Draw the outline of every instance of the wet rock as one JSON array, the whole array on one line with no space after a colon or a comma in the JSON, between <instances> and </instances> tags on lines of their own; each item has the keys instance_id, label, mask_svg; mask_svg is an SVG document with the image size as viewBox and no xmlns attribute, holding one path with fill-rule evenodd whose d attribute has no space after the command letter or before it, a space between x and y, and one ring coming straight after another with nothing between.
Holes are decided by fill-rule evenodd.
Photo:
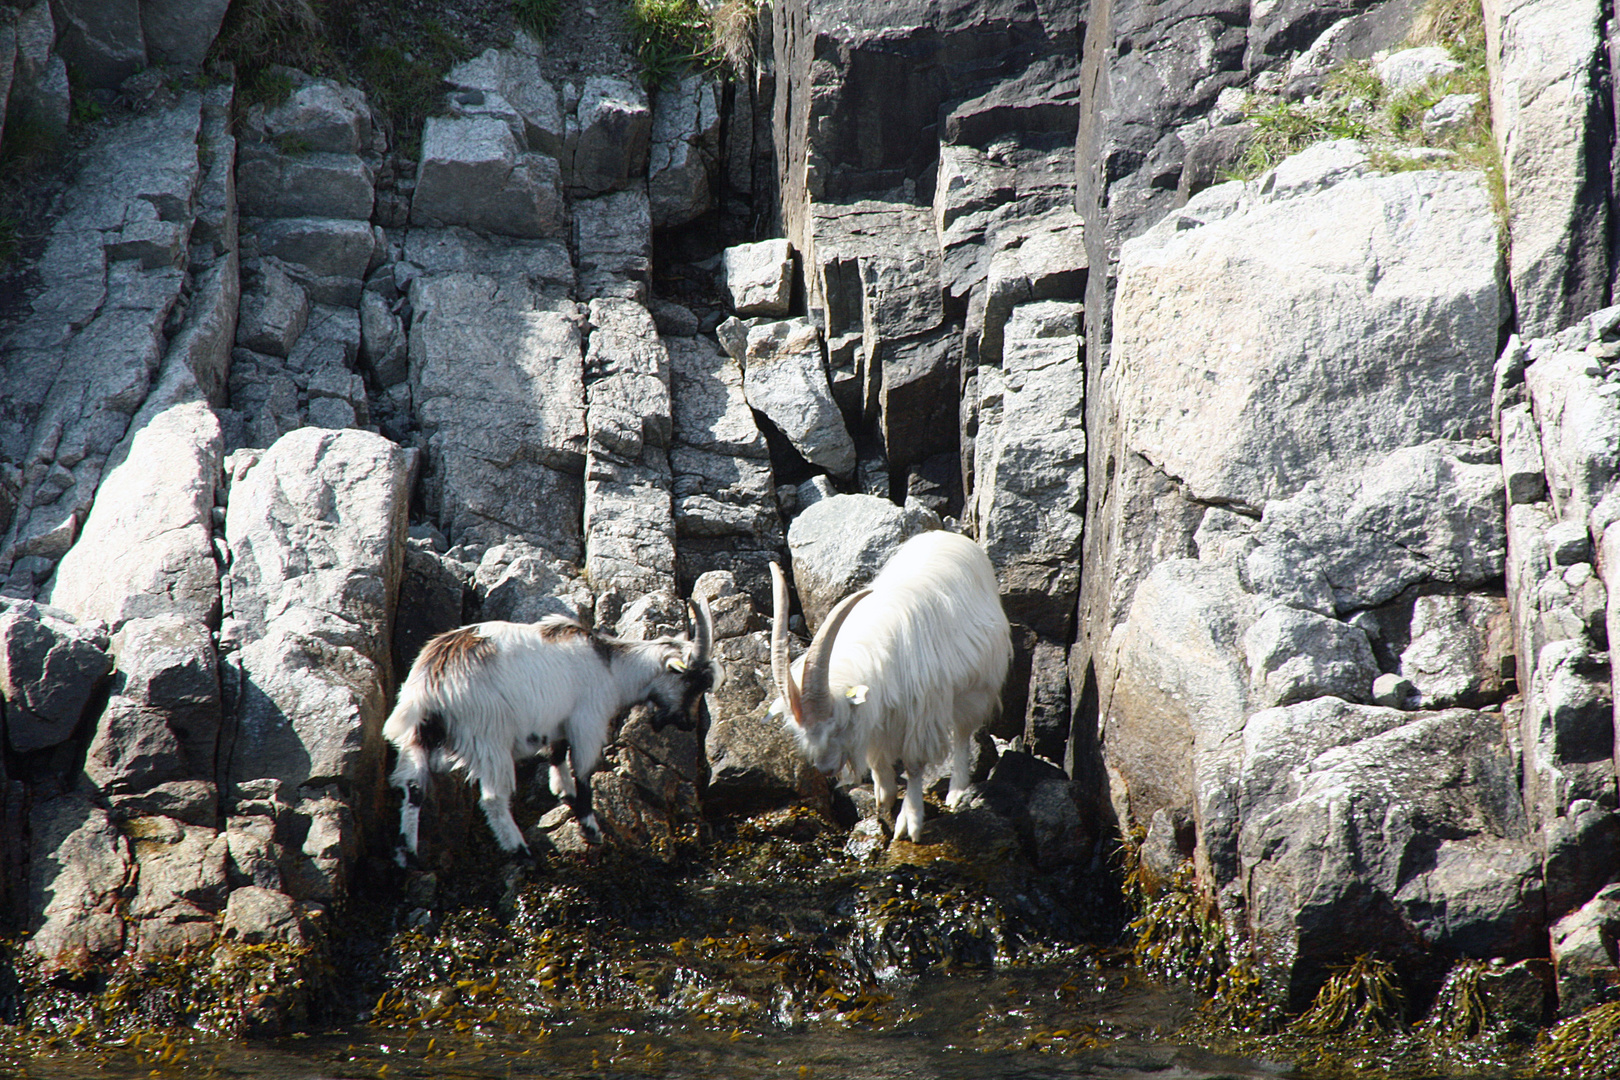
<instances>
[{"instance_id":1,"label":"wet rock","mask_svg":"<svg viewBox=\"0 0 1620 1080\"><path fill-rule=\"evenodd\" d=\"M731 308L739 316L764 316L779 317L788 314L793 280L793 259L791 245L784 238L728 247L723 254L721 280Z\"/></svg>"},{"instance_id":2,"label":"wet rock","mask_svg":"<svg viewBox=\"0 0 1620 1080\"><path fill-rule=\"evenodd\" d=\"M104 632L80 627L56 617L37 618L14 611L0 611L0 699L4 704L7 743L14 752L25 753L58 745L75 735L90 704L112 668Z\"/></svg>"},{"instance_id":3,"label":"wet rock","mask_svg":"<svg viewBox=\"0 0 1620 1080\"><path fill-rule=\"evenodd\" d=\"M827 785L820 775L805 762L795 742L778 719L756 715L717 718L704 741L711 774L704 801L712 811L722 813L743 813L790 804L825 806L828 799Z\"/></svg>"},{"instance_id":4,"label":"wet rock","mask_svg":"<svg viewBox=\"0 0 1620 1080\"><path fill-rule=\"evenodd\" d=\"M695 73L660 87L653 102L650 135L650 151L647 173L653 227L666 228L683 225L706 213L715 203L714 183L718 165L720 130L719 87L711 77Z\"/></svg>"},{"instance_id":5,"label":"wet rock","mask_svg":"<svg viewBox=\"0 0 1620 1080\"><path fill-rule=\"evenodd\" d=\"M1515 787L1502 781L1513 770L1499 715L1461 710L1414 714L1322 698L1257 713L1246 723L1237 760L1226 763L1223 784L1208 789L1201 812L1206 847L1220 888L1238 889L1246 902L1242 921L1261 963L1283 980L1290 1000L1308 1000L1337 958L1379 947L1393 950L1443 948L1480 956L1524 955L1544 929L1536 915L1540 904L1525 901L1541 892L1541 860ZM1426 852L1423 870L1409 871L1416 846ZM1355 808L1377 806L1370 816Z\"/></svg>"},{"instance_id":6,"label":"wet rock","mask_svg":"<svg viewBox=\"0 0 1620 1080\"><path fill-rule=\"evenodd\" d=\"M788 532L795 588L806 619L812 632L838 600L871 581L894 550L913 534L939 527L937 516L919 507L899 508L889 501L866 495L839 495L816 503L795 518Z\"/></svg>"},{"instance_id":7,"label":"wet rock","mask_svg":"<svg viewBox=\"0 0 1620 1080\"><path fill-rule=\"evenodd\" d=\"M115 630L130 618L174 614L199 624L217 618L219 569L213 549L211 516L215 489L220 479L223 444L219 421L205 402L171 406L135 433L123 461L111 469L73 548L65 555L45 596L82 619L103 621Z\"/></svg>"},{"instance_id":8,"label":"wet rock","mask_svg":"<svg viewBox=\"0 0 1620 1080\"><path fill-rule=\"evenodd\" d=\"M36 804L29 819L32 848L29 864L28 909L34 933L24 947L42 960L47 970L85 971L116 956L124 947L125 927L121 914L132 871L132 858L128 842L104 811L77 796L64 796Z\"/></svg>"},{"instance_id":9,"label":"wet rock","mask_svg":"<svg viewBox=\"0 0 1620 1080\"><path fill-rule=\"evenodd\" d=\"M1031 861L1040 866L1051 867L1089 859L1092 838L1085 835L1068 776L1058 767L1021 750L1001 754L986 780L976 786L967 806L986 806L1012 825Z\"/></svg>"},{"instance_id":10,"label":"wet rock","mask_svg":"<svg viewBox=\"0 0 1620 1080\"><path fill-rule=\"evenodd\" d=\"M1614 989L1620 974L1616 964L1615 943L1620 934L1620 884L1605 887L1579 909L1556 922L1551 929L1551 956L1556 975L1559 1016L1568 1017L1613 999Z\"/></svg>"},{"instance_id":11,"label":"wet rock","mask_svg":"<svg viewBox=\"0 0 1620 1080\"><path fill-rule=\"evenodd\" d=\"M225 907L220 933L221 939L247 945L279 943L300 947L309 944L309 937L294 901L284 894L269 888L252 885L233 889Z\"/></svg>"},{"instance_id":12,"label":"wet rock","mask_svg":"<svg viewBox=\"0 0 1620 1080\"><path fill-rule=\"evenodd\" d=\"M561 235L565 225L564 207L558 190L562 175L555 158L521 149L507 125L491 117L429 117L424 128L417 184L411 208L411 223L431 227L462 226L503 235L535 238Z\"/></svg>"}]
</instances>

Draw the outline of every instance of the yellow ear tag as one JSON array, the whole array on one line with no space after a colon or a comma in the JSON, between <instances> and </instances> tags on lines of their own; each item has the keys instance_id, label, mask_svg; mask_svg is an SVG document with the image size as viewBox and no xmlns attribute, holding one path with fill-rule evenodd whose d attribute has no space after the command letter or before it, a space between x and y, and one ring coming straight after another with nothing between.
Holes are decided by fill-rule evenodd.
<instances>
[{"instance_id":1,"label":"yellow ear tag","mask_svg":"<svg viewBox=\"0 0 1620 1080\"><path fill-rule=\"evenodd\" d=\"M864 703L867 696L868 688L865 684L850 687L846 689L845 696L854 704L859 705Z\"/></svg>"},{"instance_id":2,"label":"yellow ear tag","mask_svg":"<svg viewBox=\"0 0 1620 1080\"><path fill-rule=\"evenodd\" d=\"M686 672L689 666L686 661L679 659L673 659L668 662L667 667L671 670L680 673Z\"/></svg>"}]
</instances>

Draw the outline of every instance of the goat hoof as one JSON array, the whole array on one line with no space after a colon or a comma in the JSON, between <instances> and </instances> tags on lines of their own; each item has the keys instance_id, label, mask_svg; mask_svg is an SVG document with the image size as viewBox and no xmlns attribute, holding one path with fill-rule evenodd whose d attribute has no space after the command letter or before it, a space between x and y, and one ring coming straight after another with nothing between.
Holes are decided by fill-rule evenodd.
<instances>
[{"instance_id":1,"label":"goat hoof","mask_svg":"<svg viewBox=\"0 0 1620 1080\"><path fill-rule=\"evenodd\" d=\"M417 853L403 848L396 849L394 861L399 868L409 873L419 873L428 871L429 867L421 860Z\"/></svg>"}]
</instances>

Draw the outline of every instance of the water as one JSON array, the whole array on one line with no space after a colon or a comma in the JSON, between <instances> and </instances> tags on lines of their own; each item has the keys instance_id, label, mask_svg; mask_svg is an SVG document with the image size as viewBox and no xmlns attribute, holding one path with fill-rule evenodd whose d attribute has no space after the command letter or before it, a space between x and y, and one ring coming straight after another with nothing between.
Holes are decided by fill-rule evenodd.
<instances>
[{"instance_id":1,"label":"water","mask_svg":"<svg viewBox=\"0 0 1620 1080\"><path fill-rule=\"evenodd\" d=\"M1182 985L1154 980L1132 965L1119 879L1106 862L1041 870L994 852L969 831L955 847L896 844L883 853L850 854L844 834L801 812L766 817L657 859L613 850L528 871L503 868L481 837L436 877L375 869L355 882L359 898L310 967L260 968L250 994L229 978L229 949L89 988L34 986L25 1030L0 1028L0 1076L36 1080L233 1077L249 1080L482 1080L486 1078L735 1077L744 1080L1106 1077L1121 1080L1213 1080L1217 1077L1388 1080L1525 1078L1526 1043L1485 1040L1450 1048L1411 1034L1327 1040L1236 1033ZM309 1033L293 1037L251 1037L264 1015Z\"/></svg>"},{"instance_id":2,"label":"water","mask_svg":"<svg viewBox=\"0 0 1620 1080\"><path fill-rule=\"evenodd\" d=\"M332 1080L363 1077L390 1080L477 1080L525 1077L711 1077L860 1080L1105 1077L1121 1080L1212 1080L1217 1077L1268 1078L1291 1075L1279 1064L1223 1056L1158 1040L1192 1015L1192 1002L1183 994L1121 972L1100 974L1081 985L1065 970L1045 968L1001 974L964 974L919 980L884 1004L872 1023L807 1023L766 1028L734 1026L640 1013L555 1014L531 1031L512 1033L495 1024L467 1030L400 1031L364 1026L297 1038L250 1042L144 1038L129 1046L88 1051L62 1046L17 1063L17 1076L34 1080L237 1077L255 1080Z\"/></svg>"}]
</instances>

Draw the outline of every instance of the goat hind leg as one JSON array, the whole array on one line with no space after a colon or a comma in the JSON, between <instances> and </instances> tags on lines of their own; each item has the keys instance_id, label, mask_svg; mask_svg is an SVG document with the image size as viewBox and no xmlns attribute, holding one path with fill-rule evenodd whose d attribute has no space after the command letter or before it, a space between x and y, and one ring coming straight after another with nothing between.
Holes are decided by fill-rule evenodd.
<instances>
[{"instance_id":1,"label":"goat hind leg","mask_svg":"<svg viewBox=\"0 0 1620 1080\"><path fill-rule=\"evenodd\" d=\"M420 746L413 743L401 748L398 761L391 778L393 785L401 790L400 831L395 856L396 863L402 867L408 867L417 861L421 810L430 776L430 770L427 752Z\"/></svg>"},{"instance_id":2,"label":"goat hind leg","mask_svg":"<svg viewBox=\"0 0 1620 1080\"><path fill-rule=\"evenodd\" d=\"M516 785L514 763L508 757L503 764L494 767L494 775L480 776L480 805L498 844L508 854L529 854L528 846L511 813L510 800Z\"/></svg>"}]
</instances>

